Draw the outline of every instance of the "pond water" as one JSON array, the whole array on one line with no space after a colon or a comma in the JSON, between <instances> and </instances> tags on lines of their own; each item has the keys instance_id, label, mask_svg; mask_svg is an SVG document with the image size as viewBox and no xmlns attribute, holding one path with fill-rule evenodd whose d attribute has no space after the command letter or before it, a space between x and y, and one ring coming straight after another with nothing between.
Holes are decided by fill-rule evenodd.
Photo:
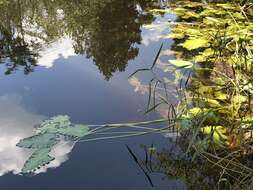
<instances>
[{"instance_id":1,"label":"pond water","mask_svg":"<svg viewBox=\"0 0 253 190\"><path fill-rule=\"evenodd\" d=\"M0 84L1 88L0 93L0 187L4 190L33 190L57 189L66 190L73 189L77 190L86 189L108 189L183 189L176 180L162 180L162 175L152 176L154 187L152 188L126 149L125 144L127 144L141 154L140 144L155 144L156 147L160 148L169 146L168 140L161 135L151 135L114 140L99 141L74 144L63 142L54 147L53 153L56 159L51 163L38 171L36 175L29 176L20 174L22 167L30 152L16 147L18 141L33 134L34 130L33 126L50 117L61 114L69 115L74 123L93 124L135 122L160 118L160 113L144 114L147 102L147 93L140 93L139 88L128 81L128 76L137 69L150 66L162 42L166 42L163 49L169 48L171 41L165 40L161 37L163 33L168 33L167 28L159 27L159 30L149 29L143 25L153 23L161 26L173 15L166 15L162 17L150 15L144 10L151 6L148 1L100 0L96 2L48 1L14 1L0 1ZM142 76L143 81L150 79ZM162 71L157 72L162 75Z\"/></svg>"}]
</instances>

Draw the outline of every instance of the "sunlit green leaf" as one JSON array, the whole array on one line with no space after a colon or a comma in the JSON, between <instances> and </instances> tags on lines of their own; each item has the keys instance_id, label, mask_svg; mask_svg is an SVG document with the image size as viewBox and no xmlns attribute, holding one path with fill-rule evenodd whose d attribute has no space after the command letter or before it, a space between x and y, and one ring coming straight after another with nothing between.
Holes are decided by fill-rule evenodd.
<instances>
[{"instance_id":1,"label":"sunlit green leaf","mask_svg":"<svg viewBox=\"0 0 253 190\"><path fill-rule=\"evenodd\" d=\"M200 48L207 47L209 46L209 41L203 38L199 38L197 39L189 39L185 41L182 45L182 47L186 48L188 50L192 50Z\"/></svg>"},{"instance_id":2,"label":"sunlit green leaf","mask_svg":"<svg viewBox=\"0 0 253 190\"><path fill-rule=\"evenodd\" d=\"M190 61L176 60L169 60L169 63L177 67L182 68L192 68L193 67L193 63L189 62Z\"/></svg>"},{"instance_id":3,"label":"sunlit green leaf","mask_svg":"<svg viewBox=\"0 0 253 190\"><path fill-rule=\"evenodd\" d=\"M174 33L174 32L170 34L169 33L168 37L174 39L183 39L185 37L184 33Z\"/></svg>"},{"instance_id":4,"label":"sunlit green leaf","mask_svg":"<svg viewBox=\"0 0 253 190\"><path fill-rule=\"evenodd\" d=\"M224 9L226 9L233 10L237 8L233 5L234 4L227 2L229 3L218 3L215 5Z\"/></svg>"},{"instance_id":5,"label":"sunlit green leaf","mask_svg":"<svg viewBox=\"0 0 253 190\"><path fill-rule=\"evenodd\" d=\"M168 9L152 9L150 10L149 11L149 12L154 13L168 13L172 12Z\"/></svg>"},{"instance_id":6,"label":"sunlit green leaf","mask_svg":"<svg viewBox=\"0 0 253 190\"><path fill-rule=\"evenodd\" d=\"M227 131L225 127L221 126L208 126L201 128L201 130L205 135L209 135L213 140L214 143L219 144L225 144L223 143L227 144L228 136L226 134Z\"/></svg>"},{"instance_id":7,"label":"sunlit green leaf","mask_svg":"<svg viewBox=\"0 0 253 190\"><path fill-rule=\"evenodd\" d=\"M205 51L200 53L200 54L195 57L195 61L198 62L202 62L209 61L211 57L212 58L214 55L214 51L210 48L206 49L205 50Z\"/></svg>"}]
</instances>

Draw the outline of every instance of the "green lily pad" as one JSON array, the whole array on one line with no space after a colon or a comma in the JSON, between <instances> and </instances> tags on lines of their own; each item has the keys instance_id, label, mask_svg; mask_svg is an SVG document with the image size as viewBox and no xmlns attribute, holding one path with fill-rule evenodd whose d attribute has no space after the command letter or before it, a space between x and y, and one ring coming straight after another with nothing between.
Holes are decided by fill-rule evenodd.
<instances>
[{"instance_id":1,"label":"green lily pad","mask_svg":"<svg viewBox=\"0 0 253 190\"><path fill-rule=\"evenodd\" d=\"M196 39L189 39L185 41L182 45L182 46L188 50L194 50L199 48L208 47L209 45L209 41L203 38L200 38Z\"/></svg>"},{"instance_id":2,"label":"green lily pad","mask_svg":"<svg viewBox=\"0 0 253 190\"><path fill-rule=\"evenodd\" d=\"M170 63L175 66L179 68L192 68L193 67L193 63L188 61L178 60L169 60Z\"/></svg>"},{"instance_id":3,"label":"green lily pad","mask_svg":"<svg viewBox=\"0 0 253 190\"><path fill-rule=\"evenodd\" d=\"M23 169L22 167L22 172L25 173L29 173L34 171L40 167L45 165L49 163L55 159L55 158L50 156L49 154L51 150L51 148L41 148L43 149L39 149L33 153L25 163Z\"/></svg>"},{"instance_id":4,"label":"green lily pad","mask_svg":"<svg viewBox=\"0 0 253 190\"><path fill-rule=\"evenodd\" d=\"M38 128L41 132L58 134L71 137L80 138L88 134L89 129L88 126L78 124L76 125L72 124L70 120L69 116L63 115L58 115L60 116L56 116L44 121Z\"/></svg>"},{"instance_id":5,"label":"green lily pad","mask_svg":"<svg viewBox=\"0 0 253 190\"><path fill-rule=\"evenodd\" d=\"M61 134L62 135L72 136L78 138L84 137L85 135L89 134L89 130L88 126L83 125L79 124L75 124L77 125L70 126L66 128L61 128L57 129L57 133Z\"/></svg>"},{"instance_id":6,"label":"green lily pad","mask_svg":"<svg viewBox=\"0 0 253 190\"><path fill-rule=\"evenodd\" d=\"M47 164L51 162L54 158L49 155L50 152L54 145L60 142L60 136L67 137L67 140L77 140L89 134L89 127L85 125L77 124L72 124L68 116L58 115L60 116L53 117L49 119L44 121L43 123L38 126L37 134L33 136L20 140L17 144L18 147L33 149L35 150L30 158L26 162L22 170L23 173L27 173L35 171L38 168Z\"/></svg>"},{"instance_id":7,"label":"green lily pad","mask_svg":"<svg viewBox=\"0 0 253 190\"><path fill-rule=\"evenodd\" d=\"M56 134L50 133L43 133L41 134L36 135L20 140L19 143L17 145L18 147L27 148L41 149L42 148L50 148L55 145L58 141L56 138Z\"/></svg>"},{"instance_id":8,"label":"green lily pad","mask_svg":"<svg viewBox=\"0 0 253 190\"><path fill-rule=\"evenodd\" d=\"M69 116L63 115L59 115L57 116L56 116L44 121L44 122L39 125L38 129L42 132L52 132L52 133L57 131L58 128L63 128L68 127L72 124L71 123Z\"/></svg>"}]
</instances>

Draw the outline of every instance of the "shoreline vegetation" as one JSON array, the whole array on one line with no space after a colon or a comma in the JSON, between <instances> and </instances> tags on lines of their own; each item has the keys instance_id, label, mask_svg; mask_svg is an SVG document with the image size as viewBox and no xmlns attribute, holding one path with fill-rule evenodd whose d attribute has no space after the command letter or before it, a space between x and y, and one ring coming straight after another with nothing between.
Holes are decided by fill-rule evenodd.
<instances>
[{"instance_id":1,"label":"shoreline vegetation","mask_svg":"<svg viewBox=\"0 0 253 190\"><path fill-rule=\"evenodd\" d=\"M253 2L240 0L226 1L199 1L179 0L168 3L168 9L153 9L149 11L160 16L167 13L173 13L177 16L176 20L168 23L168 27L171 27L171 32L167 37L175 40L169 53L174 55L175 59L167 61L176 68L172 72L176 71L177 91L174 95L179 99L177 105L172 105L166 96L168 92L164 87L164 94L155 90L160 86L166 86L167 82L155 77L150 83L153 96L159 97L159 101L153 101L152 111L162 105L168 105L168 119L175 122L175 128L180 135L177 139L177 143L191 160L181 160L173 159L173 153L165 154L157 151L155 163L160 162L159 170L171 177L177 177L186 183L189 189L253 189L253 104L252 100L253 96L253 53Z\"/></svg>"}]
</instances>

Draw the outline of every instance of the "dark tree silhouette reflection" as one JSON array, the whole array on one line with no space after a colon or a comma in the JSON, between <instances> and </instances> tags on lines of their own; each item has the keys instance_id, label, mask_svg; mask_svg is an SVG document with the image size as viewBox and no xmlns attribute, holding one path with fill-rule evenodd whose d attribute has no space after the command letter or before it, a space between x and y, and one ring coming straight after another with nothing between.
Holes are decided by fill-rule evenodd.
<instances>
[{"instance_id":1,"label":"dark tree silhouette reflection","mask_svg":"<svg viewBox=\"0 0 253 190\"><path fill-rule=\"evenodd\" d=\"M144 19L149 19L151 17L140 14L136 9L136 4L132 1L122 1L114 0L109 3L105 4L101 10L97 11L95 15L93 15L95 12L89 14L90 19L83 21L77 28L80 30L74 30L71 34L73 40L74 38L74 46L76 53L86 53L87 57L91 57L100 70L108 80L115 71L124 71L125 68L129 60L134 59L138 54L138 49L135 45L140 44L141 40L141 32L140 28ZM79 17L75 17L77 20L80 19L80 15Z\"/></svg>"},{"instance_id":2,"label":"dark tree silhouette reflection","mask_svg":"<svg viewBox=\"0 0 253 190\"><path fill-rule=\"evenodd\" d=\"M134 59L138 54L139 50L137 46L141 41L141 25L152 21L153 17L135 8L138 6L144 10L152 5L149 0L109 0L87 1L68 1L64 0L54 1L44 0L46 1L30 0L17 1L15 0L2 0L0 4L0 63L4 63L7 67L6 74L10 74L20 67L24 67L24 74L30 73L33 69L39 56L38 52L43 45L50 43L63 37L69 36L73 43L73 47L76 54L83 54L92 59L107 80L117 71L124 71L127 65L128 61Z\"/></svg>"}]
</instances>

